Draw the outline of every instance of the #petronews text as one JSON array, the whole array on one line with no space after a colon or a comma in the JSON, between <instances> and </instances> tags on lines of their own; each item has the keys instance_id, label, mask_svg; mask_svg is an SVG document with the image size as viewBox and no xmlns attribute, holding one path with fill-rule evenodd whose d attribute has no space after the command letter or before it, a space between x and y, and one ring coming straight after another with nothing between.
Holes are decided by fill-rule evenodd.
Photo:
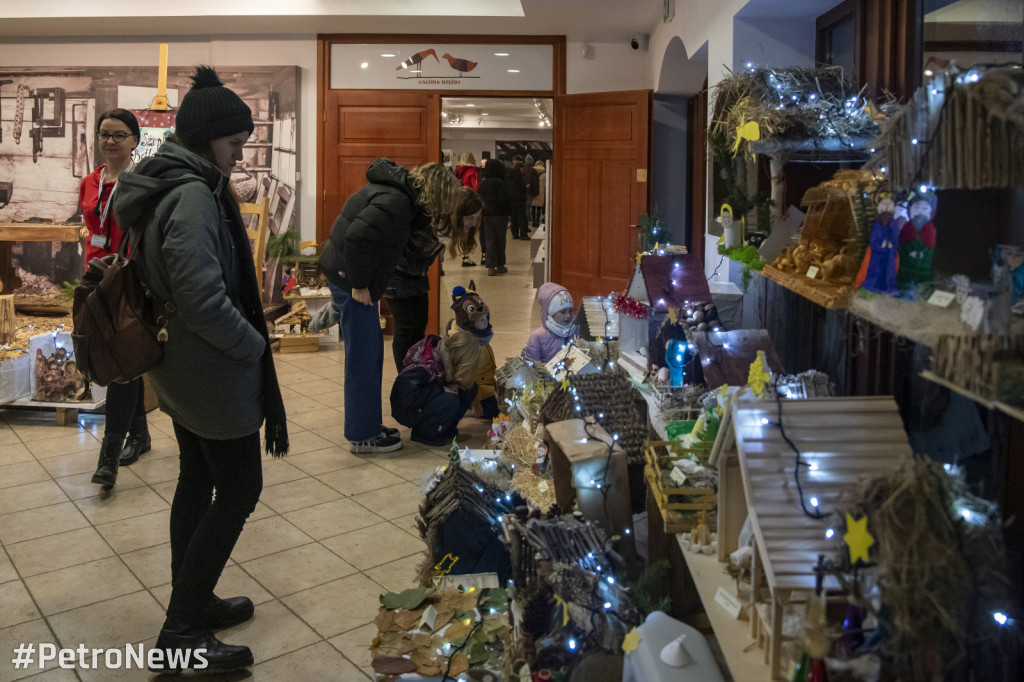
<instances>
[{"instance_id":1,"label":"#petronews text","mask_svg":"<svg viewBox=\"0 0 1024 682\"><path fill-rule=\"evenodd\" d=\"M82 643L76 648L57 648L55 644L43 643L38 645L38 659L36 656L36 645L32 643L21 643L14 650L15 656L12 660L15 669L28 669L38 660L38 668L43 669L48 662L55 661L60 668L105 669L140 668L178 670L188 668L199 670L205 669L209 664L205 657L206 649L182 650L145 649L145 644L126 644L123 651L119 648L103 649L95 648L89 649Z\"/></svg>"}]
</instances>

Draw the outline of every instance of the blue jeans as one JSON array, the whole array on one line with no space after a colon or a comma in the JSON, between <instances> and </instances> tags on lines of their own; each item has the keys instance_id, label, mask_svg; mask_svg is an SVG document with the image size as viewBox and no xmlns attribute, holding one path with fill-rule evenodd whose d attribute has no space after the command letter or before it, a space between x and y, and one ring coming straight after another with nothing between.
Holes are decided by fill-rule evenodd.
<instances>
[{"instance_id":1,"label":"blue jeans","mask_svg":"<svg viewBox=\"0 0 1024 682\"><path fill-rule=\"evenodd\" d=\"M368 440L380 434L382 422L382 399L381 394L383 359L383 340L379 322L378 303L367 306L355 301L348 290L329 281L328 285L331 292L334 306L339 316L345 351L345 375L344 379L345 411L344 435L347 440L354 442Z\"/></svg>"}]
</instances>

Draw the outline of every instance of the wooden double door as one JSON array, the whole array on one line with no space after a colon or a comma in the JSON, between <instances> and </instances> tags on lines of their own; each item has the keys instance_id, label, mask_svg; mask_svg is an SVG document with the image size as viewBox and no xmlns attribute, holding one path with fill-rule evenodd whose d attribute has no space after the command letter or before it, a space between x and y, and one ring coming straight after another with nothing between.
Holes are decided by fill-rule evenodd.
<instances>
[{"instance_id":1,"label":"wooden double door","mask_svg":"<svg viewBox=\"0 0 1024 682\"><path fill-rule=\"evenodd\" d=\"M556 96L555 101L553 181L551 201L550 252L552 280L569 288L577 304L583 295L604 295L624 288L631 274L638 235L634 226L640 213L647 209L647 180L650 139L650 90ZM346 199L366 183L365 172L371 160L384 156L409 167L440 160L440 92L380 90L325 90L319 152L317 242L325 240ZM428 332L437 332L440 296L437 263L429 272L432 291Z\"/></svg>"}]
</instances>

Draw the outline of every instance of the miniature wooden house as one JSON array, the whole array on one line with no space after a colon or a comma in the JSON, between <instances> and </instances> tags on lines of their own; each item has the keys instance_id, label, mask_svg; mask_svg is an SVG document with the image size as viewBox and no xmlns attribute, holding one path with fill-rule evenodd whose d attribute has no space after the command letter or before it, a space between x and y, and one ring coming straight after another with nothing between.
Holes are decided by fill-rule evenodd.
<instances>
[{"instance_id":1,"label":"miniature wooden house","mask_svg":"<svg viewBox=\"0 0 1024 682\"><path fill-rule=\"evenodd\" d=\"M713 302L700 260L693 254L642 255L628 286L624 304L619 306L620 363L633 374L644 375L652 365L664 366L664 358L653 357L650 350L655 347L658 336L670 310L680 311L687 308L700 310L702 320L696 324L706 324L704 317L710 319L713 309Z\"/></svg>"}]
</instances>

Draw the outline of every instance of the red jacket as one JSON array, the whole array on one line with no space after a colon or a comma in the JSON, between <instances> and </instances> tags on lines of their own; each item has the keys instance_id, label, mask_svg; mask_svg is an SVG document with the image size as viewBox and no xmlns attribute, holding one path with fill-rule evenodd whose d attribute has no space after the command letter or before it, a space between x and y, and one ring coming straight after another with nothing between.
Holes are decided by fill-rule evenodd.
<instances>
[{"instance_id":1,"label":"red jacket","mask_svg":"<svg viewBox=\"0 0 1024 682\"><path fill-rule=\"evenodd\" d=\"M455 169L455 175L459 178L463 185L477 192L480 186L480 171L477 166L458 165Z\"/></svg>"},{"instance_id":2,"label":"red jacket","mask_svg":"<svg viewBox=\"0 0 1024 682\"><path fill-rule=\"evenodd\" d=\"M84 222L89 232L85 247L85 262L86 266L95 257L103 257L117 251L123 234L115 219L113 209L108 210L105 224L100 226L102 210L107 208L115 183L109 182L103 183L101 201L100 192L100 180L106 164L102 164L83 179L80 186L80 205ZM93 244L93 240L97 236L109 236L109 241L105 249Z\"/></svg>"}]
</instances>

